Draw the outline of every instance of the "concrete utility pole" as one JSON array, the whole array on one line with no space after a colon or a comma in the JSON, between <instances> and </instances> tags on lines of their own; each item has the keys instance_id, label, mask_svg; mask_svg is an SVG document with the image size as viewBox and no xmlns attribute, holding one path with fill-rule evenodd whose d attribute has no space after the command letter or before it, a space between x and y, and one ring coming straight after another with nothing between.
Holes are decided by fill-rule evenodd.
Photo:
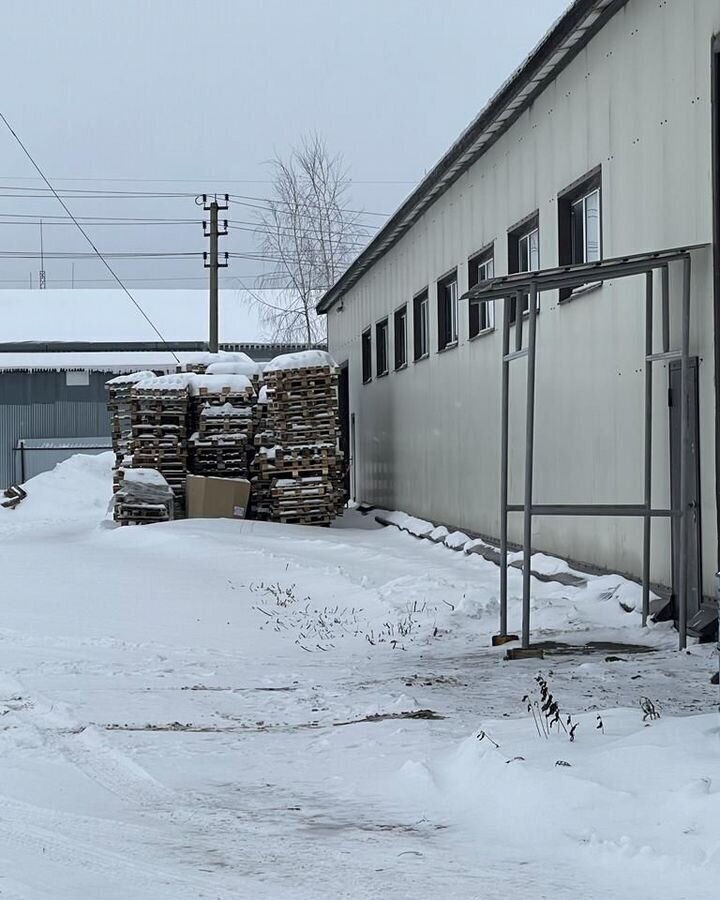
<instances>
[{"instance_id":1,"label":"concrete utility pole","mask_svg":"<svg viewBox=\"0 0 720 900\"><path fill-rule=\"evenodd\" d=\"M228 235L228 223L225 219L221 231L219 227L218 214L219 210L228 210L229 195L224 194L224 203L219 203L216 195L212 201L208 202L207 195L203 195L203 208L210 211L209 227L207 222L203 221L204 236L209 238L209 252L203 252L204 266L209 269L209 340L208 345L210 353L217 353L219 340L218 299L218 268L228 267L228 253L224 253L224 261L220 262L218 251L218 237Z\"/></svg>"},{"instance_id":2,"label":"concrete utility pole","mask_svg":"<svg viewBox=\"0 0 720 900\"><path fill-rule=\"evenodd\" d=\"M41 219L39 224L40 228L40 259L39 282L39 289L46 289L46 273L44 267L44 258L43 235L43 223Z\"/></svg>"}]
</instances>

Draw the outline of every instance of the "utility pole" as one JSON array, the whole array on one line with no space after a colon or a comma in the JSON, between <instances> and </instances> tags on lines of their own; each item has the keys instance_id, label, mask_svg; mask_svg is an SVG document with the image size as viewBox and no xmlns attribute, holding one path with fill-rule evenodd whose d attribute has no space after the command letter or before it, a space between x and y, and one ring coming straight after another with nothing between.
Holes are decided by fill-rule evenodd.
<instances>
[{"instance_id":1,"label":"utility pole","mask_svg":"<svg viewBox=\"0 0 720 900\"><path fill-rule=\"evenodd\" d=\"M43 224L41 219L39 224L40 226L40 260L39 283L39 289L46 289L46 274L44 268L43 232Z\"/></svg>"},{"instance_id":2,"label":"utility pole","mask_svg":"<svg viewBox=\"0 0 720 900\"><path fill-rule=\"evenodd\" d=\"M224 203L219 203L216 194L212 201L208 202L207 195L203 195L203 208L210 213L209 227L207 222L203 221L204 236L209 238L209 252L203 252L204 267L209 269L209 340L208 345L210 353L217 353L219 340L218 301L218 270L228 266L228 253L224 253L224 261L220 262L218 251L218 237L228 235L228 221L224 220L222 230L220 230L218 218L219 210L228 210L229 195L224 194Z\"/></svg>"}]
</instances>

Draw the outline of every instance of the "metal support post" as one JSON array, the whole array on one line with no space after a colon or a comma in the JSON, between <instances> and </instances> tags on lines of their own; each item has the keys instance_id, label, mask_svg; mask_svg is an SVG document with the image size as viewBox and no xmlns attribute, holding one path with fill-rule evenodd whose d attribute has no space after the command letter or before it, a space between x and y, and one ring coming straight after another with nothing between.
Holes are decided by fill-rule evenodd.
<instances>
[{"instance_id":1,"label":"metal support post","mask_svg":"<svg viewBox=\"0 0 720 900\"><path fill-rule=\"evenodd\" d=\"M502 364L501 411L501 469L500 494L500 636L505 637L508 629L507 616L508 548L507 549L509 458L509 389L510 363L508 359L510 344L510 317L511 297L503 299Z\"/></svg>"},{"instance_id":2,"label":"metal support post","mask_svg":"<svg viewBox=\"0 0 720 900\"><path fill-rule=\"evenodd\" d=\"M687 641L687 592L688 520L688 487L687 482L689 455L688 389L690 308L691 290L691 259L687 257L683 260L682 279L681 361L680 434L680 461L679 544L678 615L679 649L685 649Z\"/></svg>"},{"instance_id":3,"label":"metal support post","mask_svg":"<svg viewBox=\"0 0 720 900\"><path fill-rule=\"evenodd\" d=\"M226 219L223 224L223 230L219 230L218 214L219 210L228 210L228 195L225 195L225 201L223 205L219 204L216 198L208 204L206 195L203 195L204 210L209 210L210 216L209 229L206 222L203 222L205 236L209 238L209 256L206 251L203 255L205 267L209 269L209 335L208 348L211 353L218 353L219 335L218 291L218 268L228 266L228 255L226 252L224 262L219 262L218 247L218 237L228 235L228 223Z\"/></svg>"},{"instance_id":4,"label":"metal support post","mask_svg":"<svg viewBox=\"0 0 720 900\"><path fill-rule=\"evenodd\" d=\"M666 264L661 270L661 291L662 313L662 353L670 353L670 322L669 299L669 268Z\"/></svg>"},{"instance_id":5,"label":"metal support post","mask_svg":"<svg viewBox=\"0 0 720 900\"><path fill-rule=\"evenodd\" d=\"M530 581L532 525L534 440L535 386L536 334L537 298L538 291L537 285L533 284L529 300L529 317L527 371L525 471L523 555L523 591L522 614L522 649L530 649Z\"/></svg>"},{"instance_id":6,"label":"metal support post","mask_svg":"<svg viewBox=\"0 0 720 900\"><path fill-rule=\"evenodd\" d=\"M650 608L650 559L651 549L652 469L652 445L653 363L651 358L653 353L653 300L654 274L651 270L646 276L645 333L645 417L644 440L644 499L645 515L643 521L643 557L642 580L642 626L646 627Z\"/></svg>"}]
</instances>

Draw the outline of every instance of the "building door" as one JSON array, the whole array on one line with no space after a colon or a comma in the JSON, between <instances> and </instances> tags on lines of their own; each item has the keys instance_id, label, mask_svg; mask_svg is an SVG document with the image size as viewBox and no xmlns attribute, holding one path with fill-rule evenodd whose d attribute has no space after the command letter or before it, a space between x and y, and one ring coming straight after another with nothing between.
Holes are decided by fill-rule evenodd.
<instances>
[{"instance_id":1,"label":"building door","mask_svg":"<svg viewBox=\"0 0 720 900\"><path fill-rule=\"evenodd\" d=\"M340 369L338 384L338 404L340 435L340 449L344 455L344 477L343 481L345 498L350 498L350 469L352 464L350 440L349 382L349 365L346 361Z\"/></svg>"},{"instance_id":2,"label":"building door","mask_svg":"<svg viewBox=\"0 0 720 900\"><path fill-rule=\"evenodd\" d=\"M702 604L700 490L698 371L697 358L692 358L688 369L687 410L689 421L689 450L686 476L688 504L691 512L689 517L687 541L687 614L689 622ZM680 506L680 456L681 424L680 409L681 371L680 360L671 362L669 374L671 504L674 509ZM681 522L675 517L672 521L672 592L674 597L678 596L680 564L679 555Z\"/></svg>"}]
</instances>

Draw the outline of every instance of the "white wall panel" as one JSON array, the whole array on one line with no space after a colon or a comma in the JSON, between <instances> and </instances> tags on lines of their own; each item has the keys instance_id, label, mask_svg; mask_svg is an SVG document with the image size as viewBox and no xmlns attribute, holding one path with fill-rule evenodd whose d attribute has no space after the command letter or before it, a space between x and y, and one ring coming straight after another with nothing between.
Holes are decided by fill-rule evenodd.
<instances>
[{"instance_id":1,"label":"white wall panel","mask_svg":"<svg viewBox=\"0 0 720 900\"><path fill-rule=\"evenodd\" d=\"M507 229L539 208L542 268L557 264L557 193L600 163L602 167L604 257L711 241L710 37L720 29L720 4L715 0L630 0L498 141L345 296L343 313L335 306L328 314L329 347L339 361L350 360L351 410L356 414L358 498L496 536L499 520L500 332L468 340L467 303L460 303L459 347L437 353L436 279L456 265L461 293L467 288L467 258L495 239L496 274L507 272ZM611 283L561 306L554 295L544 294L538 324L536 447L536 499L541 502L628 502L642 499L643 422L644 282L642 277ZM692 352L700 357L701 446L705 589L710 594L718 539L715 530L713 339L711 256L708 251L694 256ZM610 568L639 573L642 529L637 522L537 519L533 538L537 547ZM360 372L360 332L407 301L409 355L412 361L412 297L429 285L431 357L363 387ZM521 501L524 443L524 362L512 365L511 497ZM666 502L668 477L667 370L656 367L655 502ZM667 527L655 526L653 578L669 582ZM519 540L521 522L514 520L510 536Z\"/></svg>"}]
</instances>

